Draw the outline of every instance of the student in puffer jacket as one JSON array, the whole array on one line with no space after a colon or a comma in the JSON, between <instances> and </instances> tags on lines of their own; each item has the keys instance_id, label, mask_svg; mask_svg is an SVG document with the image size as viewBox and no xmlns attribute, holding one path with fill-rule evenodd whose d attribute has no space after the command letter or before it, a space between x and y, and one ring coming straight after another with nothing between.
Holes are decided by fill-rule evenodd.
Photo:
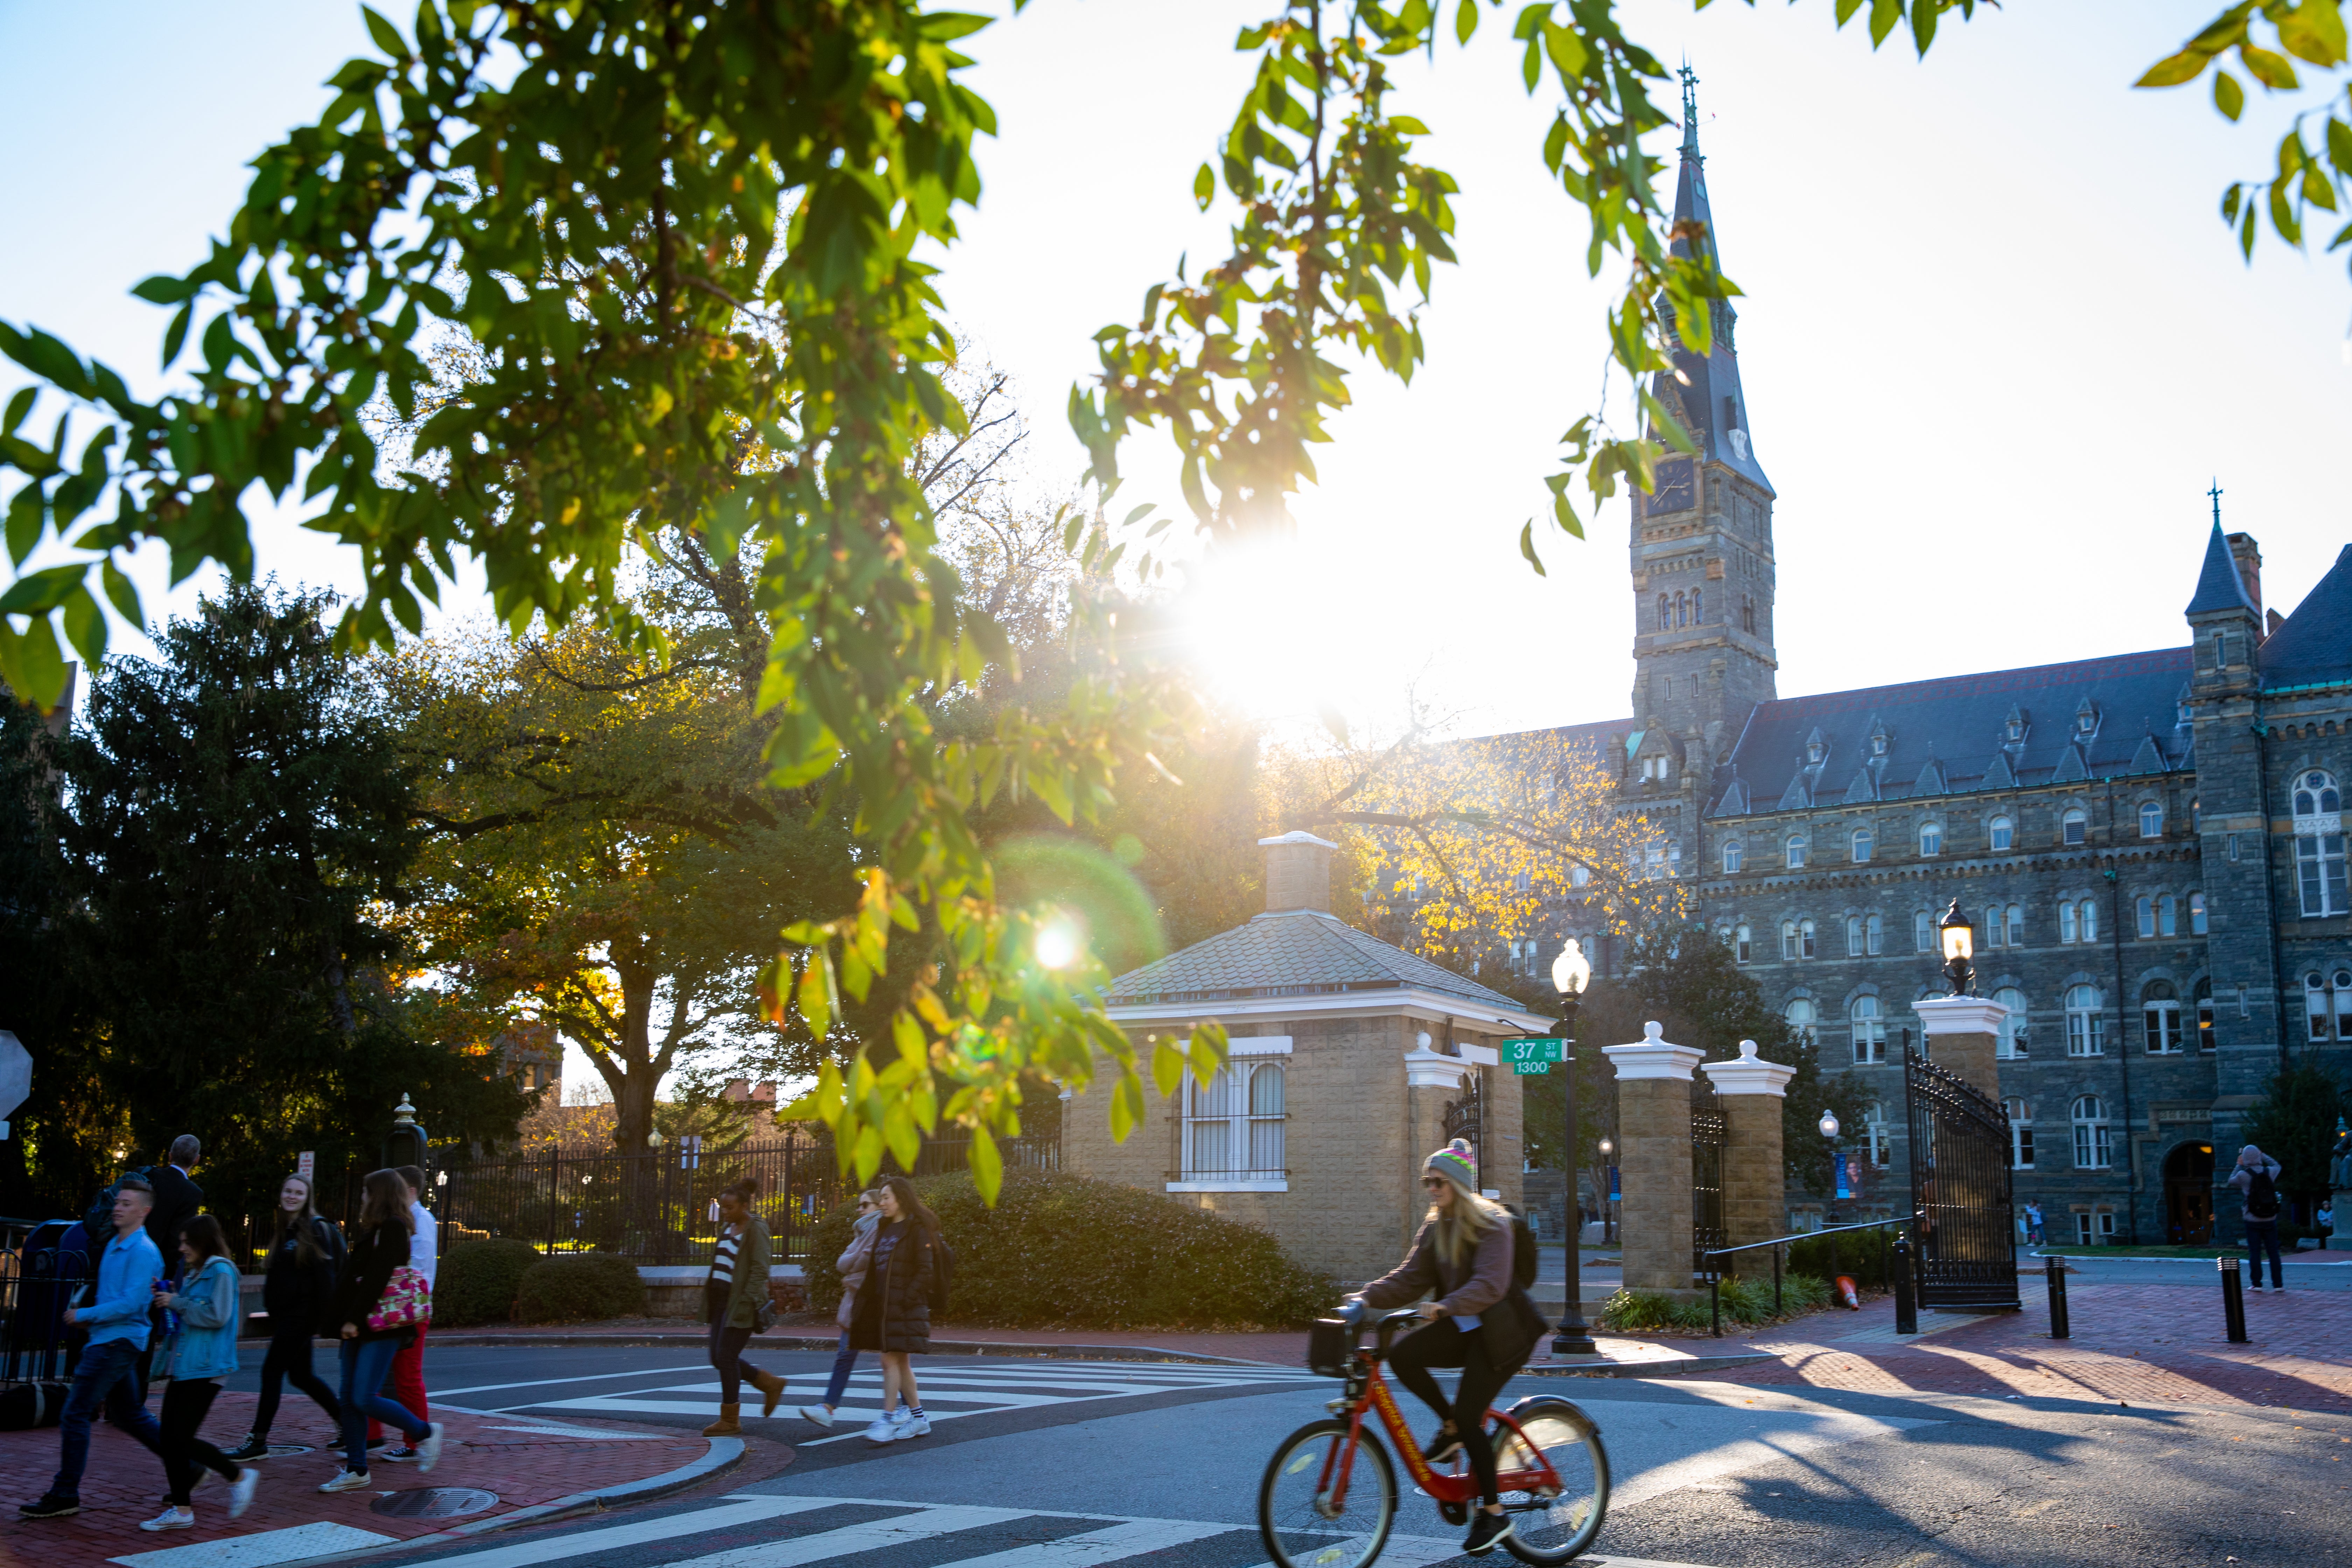
<instances>
[{"instance_id":1,"label":"student in puffer jacket","mask_svg":"<svg viewBox=\"0 0 2352 1568\"><path fill-rule=\"evenodd\" d=\"M851 1242L835 1261L843 1287L835 1321L840 1332L835 1358L823 1402L800 1407L801 1415L817 1425L829 1428L843 1399L858 1354L850 1332L858 1294L870 1270L874 1236L880 1221L877 1191L870 1189L858 1194Z\"/></svg>"},{"instance_id":2,"label":"student in puffer jacket","mask_svg":"<svg viewBox=\"0 0 2352 1568\"><path fill-rule=\"evenodd\" d=\"M227 1513L232 1520L244 1514L257 1487L258 1470L236 1464L195 1434L220 1391L219 1379L239 1371L236 1340L240 1307L238 1273L229 1258L223 1229L215 1215L198 1215L185 1221L178 1247L184 1261L176 1288L157 1289L153 1304L177 1321L155 1363L158 1376L169 1379L161 1411L163 1455L170 1491L165 1510L140 1527L150 1531L187 1529L194 1523L191 1491L207 1468L231 1483Z\"/></svg>"}]
</instances>

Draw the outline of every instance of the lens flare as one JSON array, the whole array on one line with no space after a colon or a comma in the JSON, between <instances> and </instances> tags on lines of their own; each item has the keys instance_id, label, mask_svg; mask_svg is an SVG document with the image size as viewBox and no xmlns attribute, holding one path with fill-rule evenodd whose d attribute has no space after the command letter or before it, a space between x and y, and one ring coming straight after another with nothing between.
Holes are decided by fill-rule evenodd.
<instances>
[{"instance_id":1,"label":"lens flare","mask_svg":"<svg viewBox=\"0 0 2352 1568\"><path fill-rule=\"evenodd\" d=\"M1034 954L1039 965L1050 970L1066 969L1076 962L1080 949L1080 940L1075 928L1065 920L1055 918L1039 927L1034 942Z\"/></svg>"}]
</instances>

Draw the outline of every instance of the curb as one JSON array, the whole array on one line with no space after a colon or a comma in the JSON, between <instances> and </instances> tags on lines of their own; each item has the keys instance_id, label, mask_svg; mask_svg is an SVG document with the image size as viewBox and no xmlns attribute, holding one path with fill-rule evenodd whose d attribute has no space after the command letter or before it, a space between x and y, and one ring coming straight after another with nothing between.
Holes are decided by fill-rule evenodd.
<instances>
[{"instance_id":1,"label":"curb","mask_svg":"<svg viewBox=\"0 0 2352 1568\"><path fill-rule=\"evenodd\" d=\"M1522 1367L1516 1376L1626 1378L1647 1378L1719 1371L1780 1359L1775 1355L1759 1352L1697 1356L1662 1362L1532 1363Z\"/></svg>"},{"instance_id":2,"label":"curb","mask_svg":"<svg viewBox=\"0 0 2352 1568\"><path fill-rule=\"evenodd\" d=\"M1286 1364L1193 1352L1130 1345L1097 1345L933 1340L927 1353L1105 1361L1160 1362L1255 1367ZM435 1334L432 1342L437 1346L509 1346L519 1348L581 1348L592 1346L703 1348L709 1344L708 1333L667 1333L559 1334ZM756 1346L772 1350L833 1352L838 1348L837 1336L763 1335L753 1342Z\"/></svg>"}]
</instances>

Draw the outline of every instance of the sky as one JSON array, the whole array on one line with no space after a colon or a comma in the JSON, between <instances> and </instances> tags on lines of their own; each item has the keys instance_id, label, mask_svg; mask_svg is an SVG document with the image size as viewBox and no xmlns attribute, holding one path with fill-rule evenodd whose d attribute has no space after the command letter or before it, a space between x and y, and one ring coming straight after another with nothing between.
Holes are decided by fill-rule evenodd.
<instances>
[{"instance_id":1,"label":"sky","mask_svg":"<svg viewBox=\"0 0 2352 1568\"><path fill-rule=\"evenodd\" d=\"M2231 128L2200 89L2135 93L2128 83L2209 18L2215 0L2021 0L1945 29L1927 62L1832 26L1830 0L1755 6L1633 0L1630 33L1696 72L1710 187L1726 268L1742 289L1738 342L1756 454L1777 489L1779 691L1790 695L2179 645L2219 479L2225 524L2262 542L2266 603L2290 609L2352 538L2342 466L2352 420L2351 289L2338 258L2264 244L2245 266L2216 216L2228 180L2263 173L2294 100L2262 99ZM1630 712L1633 616L1622 499L1577 543L1552 534L1540 579L1517 556L1520 524L1543 511L1559 433L1600 402L1608 282L1585 276L1583 232L1538 157L1553 100L1524 93L1507 32L1515 6L1490 13L1472 46L1399 63L1393 105L1433 128L1421 156L1456 175L1459 267L1440 269L1423 321L1429 361L1409 387L1364 371L1297 507L1297 540L1202 578L1192 614L1199 649L1234 698L1279 723L1332 706L1372 729L1394 725L1411 690L1465 733L1605 720ZM356 9L334 0L92 0L72 5L0 0L0 320L45 326L152 392L163 312L127 297L141 277L192 266L241 196L244 160L327 101L320 81L366 43ZM980 152L984 194L941 280L956 322L1017 384L1034 430L1026 465L1041 488L1066 490L1083 462L1062 411L1101 325L1134 317L1147 286L1219 247L1222 215L1192 206L1192 172L1215 152L1250 69L1232 37L1272 0L1038 0L968 43L1002 132ZM261 564L290 581L352 585L352 560L290 515L258 510ZM1181 510L1167 437L1132 438L1121 500ZM151 608L185 613L209 574L171 590L152 549L135 566ZM449 614L479 608L478 577L449 595ZM1607 411L1628 427L1622 376Z\"/></svg>"}]
</instances>

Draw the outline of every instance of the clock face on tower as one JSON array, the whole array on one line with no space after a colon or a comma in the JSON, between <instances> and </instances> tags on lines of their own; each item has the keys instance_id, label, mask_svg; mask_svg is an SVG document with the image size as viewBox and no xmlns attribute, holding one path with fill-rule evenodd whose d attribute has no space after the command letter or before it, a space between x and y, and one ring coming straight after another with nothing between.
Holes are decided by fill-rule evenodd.
<instances>
[{"instance_id":1,"label":"clock face on tower","mask_svg":"<svg viewBox=\"0 0 2352 1568\"><path fill-rule=\"evenodd\" d=\"M1644 500L1643 512L1646 517L1691 510L1694 504L1694 465L1688 458L1660 461L1655 467L1654 492Z\"/></svg>"}]
</instances>

